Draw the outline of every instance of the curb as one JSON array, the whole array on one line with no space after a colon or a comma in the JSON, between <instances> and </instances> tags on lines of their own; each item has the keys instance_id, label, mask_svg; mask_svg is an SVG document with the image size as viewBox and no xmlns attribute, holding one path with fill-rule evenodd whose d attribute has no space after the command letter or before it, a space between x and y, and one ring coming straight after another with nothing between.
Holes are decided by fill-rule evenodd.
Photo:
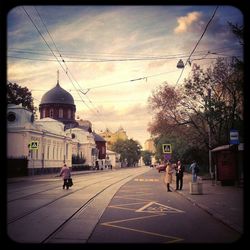
<instances>
[{"instance_id":1,"label":"curb","mask_svg":"<svg viewBox=\"0 0 250 250\"><path fill-rule=\"evenodd\" d=\"M202 209L207 213L211 215L216 219L225 225L229 227L235 231L236 231L241 234L243 234L243 230L237 226L232 224L232 223L226 220L219 214L215 212L206 206L200 204L191 198L186 196L185 193L184 193L176 192L181 195L191 202L193 204L198 207Z\"/></svg>"}]
</instances>

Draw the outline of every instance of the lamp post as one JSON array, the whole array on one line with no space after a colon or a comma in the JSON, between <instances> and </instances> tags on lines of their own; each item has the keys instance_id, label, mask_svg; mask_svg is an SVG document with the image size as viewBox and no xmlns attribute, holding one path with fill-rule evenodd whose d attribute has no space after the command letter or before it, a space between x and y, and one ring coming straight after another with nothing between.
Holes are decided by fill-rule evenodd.
<instances>
[{"instance_id":1,"label":"lamp post","mask_svg":"<svg viewBox=\"0 0 250 250\"><path fill-rule=\"evenodd\" d=\"M210 116L209 114L208 121L208 139L209 155L209 170L210 176L212 179L212 162L211 147L211 131L210 120ZM210 113L211 105L211 90L209 87L208 92L208 107Z\"/></svg>"}]
</instances>

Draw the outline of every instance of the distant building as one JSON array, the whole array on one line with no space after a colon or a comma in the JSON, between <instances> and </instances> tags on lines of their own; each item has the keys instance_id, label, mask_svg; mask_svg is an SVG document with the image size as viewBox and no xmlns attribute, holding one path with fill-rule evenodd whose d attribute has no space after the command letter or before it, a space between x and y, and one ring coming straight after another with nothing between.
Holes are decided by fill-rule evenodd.
<instances>
[{"instance_id":1,"label":"distant building","mask_svg":"<svg viewBox=\"0 0 250 250\"><path fill-rule=\"evenodd\" d=\"M156 151L153 139L152 138L147 140L146 140L144 144L145 151L146 150L147 150L151 152L151 153L155 153Z\"/></svg>"},{"instance_id":2,"label":"distant building","mask_svg":"<svg viewBox=\"0 0 250 250\"><path fill-rule=\"evenodd\" d=\"M113 151L107 150L106 153L106 165L108 166L112 166L112 168L120 168L121 166L120 158L120 154L117 153Z\"/></svg>"},{"instance_id":3,"label":"distant building","mask_svg":"<svg viewBox=\"0 0 250 250\"><path fill-rule=\"evenodd\" d=\"M107 144L107 148L110 150L112 145L118 140L127 140L128 138L128 137L125 130L121 127L114 133L112 132L107 128L105 131L98 133L106 140Z\"/></svg>"}]
</instances>

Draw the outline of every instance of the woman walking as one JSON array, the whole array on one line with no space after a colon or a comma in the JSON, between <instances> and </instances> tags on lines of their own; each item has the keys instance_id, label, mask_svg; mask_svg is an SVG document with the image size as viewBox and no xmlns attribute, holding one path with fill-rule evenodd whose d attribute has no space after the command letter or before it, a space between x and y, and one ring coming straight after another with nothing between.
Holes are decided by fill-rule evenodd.
<instances>
[{"instance_id":1,"label":"woman walking","mask_svg":"<svg viewBox=\"0 0 250 250\"><path fill-rule=\"evenodd\" d=\"M71 176L70 170L68 166L64 163L64 164L60 172L59 176L62 176L63 178L63 189L65 189L65 186L68 190L69 188L69 179Z\"/></svg>"},{"instance_id":2,"label":"woman walking","mask_svg":"<svg viewBox=\"0 0 250 250\"><path fill-rule=\"evenodd\" d=\"M165 178L167 185L167 190L168 192L172 192L170 189L170 185L172 182L172 178L173 170L170 162L168 160L166 167L166 173Z\"/></svg>"}]
</instances>

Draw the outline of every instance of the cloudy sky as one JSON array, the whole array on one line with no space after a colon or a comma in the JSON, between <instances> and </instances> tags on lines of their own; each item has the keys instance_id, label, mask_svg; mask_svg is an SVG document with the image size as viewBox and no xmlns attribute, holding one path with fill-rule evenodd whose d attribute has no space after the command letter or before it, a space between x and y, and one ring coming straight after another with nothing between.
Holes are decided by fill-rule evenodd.
<instances>
[{"instance_id":1,"label":"cloudy sky","mask_svg":"<svg viewBox=\"0 0 250 250\"><path fill-rule=\"evenodd\" d=\"M18 84L31 90L35 105L38 108L42 95L56 85L58 69L61 87L70 92L74 98L76 107L76 116L82 119L91 121L94 130L98 132L107 128L114 132L121 126L126 130L128 137L139 141L143 147L145 140L151 137L147 131L148 123L152 121L153 113L148 108L148 98L156 88L164 82L174 85L181 85L184 79L190 72L191 68L188 63L179 79L182 70L175 67L180 58L185 64L192 50L196 49L189 60L193 63L197 63L205 67L210 67L218 56L229 57L242 55L242 49L230 31L228 23L243 25L243 15L240 10L233 6L219 6L215 13L216 6L180 6L167 5L157 6L151 5L125 6L98 5L92 6L83 5L77 6L51 6L18 6L10 10L7 16L7 80ZM214 12L214 16L201 40L199 40Z\"/></svg>"}]
</instances>

